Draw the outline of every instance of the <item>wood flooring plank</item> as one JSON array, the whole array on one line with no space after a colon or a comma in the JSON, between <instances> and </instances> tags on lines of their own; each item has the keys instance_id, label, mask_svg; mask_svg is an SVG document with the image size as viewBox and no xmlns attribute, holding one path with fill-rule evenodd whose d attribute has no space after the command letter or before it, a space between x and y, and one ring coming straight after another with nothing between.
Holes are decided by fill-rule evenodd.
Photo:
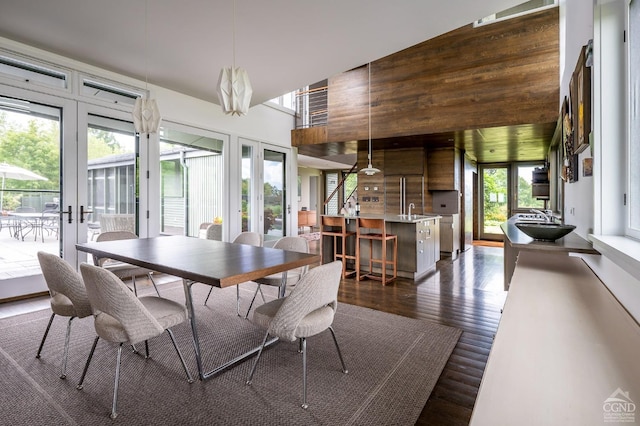
<instances>
[{"instance_id":1,"label":"wood flooring plank","mask_svg":"<svg viewBox=\"0 0 640 426\"><path fill-rule=\"evenodd\" d=\"M501 312L506 296L502 288L503 278L502 249L494 247L474 246L453 260L446 258L437 263L436 270L417 282L400 277L385 287L378 282L363 281L357 282L351 278L342 281L339 296L340 301L418 319L460 328L463 332L416 424L421 425L444 425L451 426L468 424L488 357L501 317Z\"/></svg>"}]
</instances>

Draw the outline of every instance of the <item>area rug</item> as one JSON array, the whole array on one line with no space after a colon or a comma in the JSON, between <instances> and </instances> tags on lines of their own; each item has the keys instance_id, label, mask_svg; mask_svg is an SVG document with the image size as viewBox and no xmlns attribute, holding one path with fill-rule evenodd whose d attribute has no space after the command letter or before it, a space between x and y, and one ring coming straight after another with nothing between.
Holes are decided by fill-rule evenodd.
<instances>
[{"instance_id":1,"label":"area rug","mask_svg":"<svg viewBox=\"0 0 640 426\"><path fill-rule=\"evenodd\" d=\"M110 425L115 424L150 425L350 425L413 425L419 416L461 333L458 329L345 304L339 304L334 326L349 372L343 375L330 333L326 332L308 339L308 410L301 409L302 387L302 360L296 343L279 342L263 353L251 386L244 385L253 359L225 371L207 380L189 384L166 333L149 341L151 358L147 360L129 350L123 350L117 420L109 420L113 386L116 346L103 341L98 346L82 390L75 390L95 334L91 317L73 321L66 381L58 378L67 320L56 316L40 360L34 357L51 311L45 310L0 320L0 417L5 425ZM236 315L236 288L215 289L207 306L202 305L209 287L197 285L193 286L204 364L208 367L232 358L246 349L257 346L264 332ZM190 327L186 323L173 328L192 375L197 375ZM184 302L184 292L180 284L168 284L160 287L162 296ZM243 310L252 294L253 283L241 285Z\"/></svg>"},{"instance_id":2,"label":"area rug","mask_svg":"<svg viewBox=\"0 0 640 426\"><path fill-rule=\"evenodd\" d=\"M298 236L303 238L307 240L308 241L315 241L320 240L320 232L309 232L311 233L306 233L298 234Z\"/></svg>"}]
</instances>

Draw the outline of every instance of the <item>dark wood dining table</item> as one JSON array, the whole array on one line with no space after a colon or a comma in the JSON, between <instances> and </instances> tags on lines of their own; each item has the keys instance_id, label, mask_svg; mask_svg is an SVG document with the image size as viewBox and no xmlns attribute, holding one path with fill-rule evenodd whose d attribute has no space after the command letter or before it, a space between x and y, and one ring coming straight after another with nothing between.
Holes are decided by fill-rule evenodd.
<instances>
[{"instance_id":1,"label":"dark wood dining table","mask_svg":"<svg viewBox=\"0 0 640 426\"><path fill-rule=\"evenodd\" d=\"M113 259L182 278L185 292L185 302L189 313L198 372L201 379L206 379L258 352L259 346L209 371L205 371L202 362L200 343L198 336L196 318L191 289L193 284L201 283L223 288L264 277L276 273L283 273L283 282L286 282L286 271L319 262L320 255L280 250L183 236L162 236L158 237L112 241L80 243L76 245L77 250L98 256ZM269 343L274 343L277 339L272 339Z\"/></svg>"}]
</instances>

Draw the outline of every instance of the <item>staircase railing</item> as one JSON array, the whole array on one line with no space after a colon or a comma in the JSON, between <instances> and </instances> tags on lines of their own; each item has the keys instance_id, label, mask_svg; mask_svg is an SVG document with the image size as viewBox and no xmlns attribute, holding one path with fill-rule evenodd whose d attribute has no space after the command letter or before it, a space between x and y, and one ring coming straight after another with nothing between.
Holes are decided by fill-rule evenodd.
<instances>
[{"instance_id":1,"label":"staircase railing","mask_svg":"<svg viewBox=\"0 0 640 426\"><path fill-rule=\"evenodd\" d=\"M332 192L325 200L323 204L323 208L324 214L328 214L328 205L330 201L341 188L343 188L345 182L348 175L354 172L357 168L357 161L347 173L343 175L340 181L336 187ZM357 188L353 188L355 189L348 195L350 196L345 199L349 199L354 192L355 192ZM343 202L344 205L344 199Z\"/></svg>"}]
</instances>

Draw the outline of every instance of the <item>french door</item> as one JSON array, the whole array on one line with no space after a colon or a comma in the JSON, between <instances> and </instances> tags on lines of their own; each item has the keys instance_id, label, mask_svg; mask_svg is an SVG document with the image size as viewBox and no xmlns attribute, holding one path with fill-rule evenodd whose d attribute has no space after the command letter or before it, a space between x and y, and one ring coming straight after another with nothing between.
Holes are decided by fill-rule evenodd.
<instances>
[{"instance_id":1,"label":"french door","mask_svg":"<svg viewBox=\"0 0 640 426\"><path fill-rule=\"evenodd\" d=\"M480 169L481 171L480 180L480 194L481 198L480 207L480 235L480 239L501 241L504 237L499 225L507 220L510 212L510 198L509 167L501 165L496 166L488 165L483 165Z\"/></svg>"},{"instance_id":2,"label":"french door","mask_svg":"<svg viewBox=\"0 0 640 426\"><path fill-rule=\"evenodd\" d=\"M267 245L276 240L291 233L291 201L288 189L291 177L295 175L290 172L290 150L245 139L240 139L241 145L241 206L238 210L241 217L241 231L255 231L263 234Z\"/></svg>"},{"instance_id":3,"label":"french door","mask_svg":"<svg viewBox=\"0 0 640 426\"><path fill-rule=\"evenodd\" d=\"M74 245L87 241L99 232L100 216L103 212L131 215L137 223L141 191L138 180L139 144L128 113L103 107L92 106L78 101L7 86L0 86L0 163L17 166L32 173L5 179L5 189L2 193L2 224L0 235L0 299L8 299L47 290L37 259L37 252L42 251L57 254L75 266L88 258L79 255Z\"/></svg>"}]
</instances>

